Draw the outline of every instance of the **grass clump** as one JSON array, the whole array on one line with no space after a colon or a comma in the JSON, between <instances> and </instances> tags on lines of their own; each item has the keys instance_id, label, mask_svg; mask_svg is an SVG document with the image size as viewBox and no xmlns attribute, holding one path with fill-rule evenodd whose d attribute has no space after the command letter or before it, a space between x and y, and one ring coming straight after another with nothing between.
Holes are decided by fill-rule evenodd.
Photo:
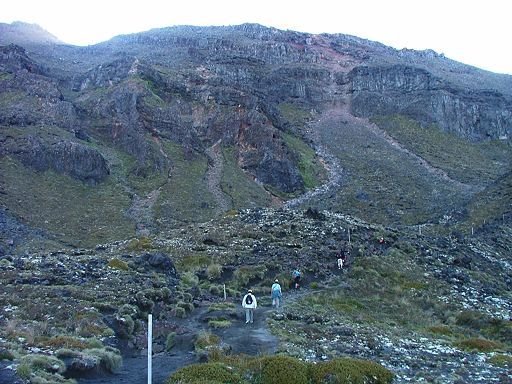
<instances>
[{"instance_id":1,"label":"grass clump","mask_svg":"<svg viewBox=\"0 0 512 384\"><path fill-rule=\"evenodd\" d=\"M437 325L426 328L428 331L435 335L446 336L448 337L453 335L453 331L452 330L449 326L443 325Z\"/></svg>"},{"instance_id":2,"label":"grass clump","mask_svg":"<svg viewBox=\"0 0 512 384\"><path fill-rule=\"evenodd\" d=\"M202 383L206 384L209 383L213 384L242 383L244 382L240 376L225 364L214 362L215 363L195 364L184 367L173 373L166 382L168 384L197 384Z\"/></svg>"},{"instance_id":3,"label":"grass clump","mask_svg":"<svg viewBox=\"0 0 512 384\"><path fill-rule=\"evenodd\" d=\"M40 341L40 344L44 344L46 346L54 348L66 348L78 350L82 350L93 347L102 346L102 342L97 339L92 339L80 338L72 336L64 335L59 335L54 337L43 340Z\"/></svg>"},{"instance_id":4,"label":"grass clump","mask_svg":"<svg viewBox=\"0 0 512 384\"><path fill-rule=\"evenodd\" d=\"M501 343L481 338L470 338L465 340L459 341L455 343L456 346L464 350L470 351L489 352L501 350L503 349L503 345Z\"/></svg>"},{"instance_id":5,"label":"grass clump","mask_svg":"<svg viewBox=\"0 0 512 384\"><path fill-rule=\"evenodd\" d=\"M499 367L508 368L512 368L512 356L503 354L495 354L495 355L488 359L487 361L492 364Z\"/></svg>"},{"instance_id":6,"label":"grass clump","mask_svg":"<svg viewBox=\"0 0 512 384\"><path fill-rule=\"evenodd\" d=\"M0 349L0 361L4 360L8 360L10 361L14 360L14 356L12 352L6 349Z\"/></svg>"},{"instance_id":7,"label":"grass clump","mask_svg":"<svg viewBox=\"0 0 512 384\"><path fill-rule=\"evenodd\" d=\"M189 254L179 259L176 263L176 268L181 272L195 272L208 266L211 262L210 257L206 255L200 254Z\"/></svg>"},{"instance_id":8,"label":"grass clump","mask_svg":"<svg viewBox=\"0 0 512 384\"><path fill-rule=\"evenodd\" d=\"M252 266L242 266L234 271L234 282L237 287L243 287L248 285L251 280L262 280L267 272L267 268L263 265L256 265Z\"/></svg>"},{"instance_id":9,"label":"grass clump","mask_svg":"<svg viewBox=\"0 0 512 384\"><path fill-rule=\"evenodd\" d=\"M165 350L168 352L175 346L176 342L176 334L175 332L171 332L167 335L165 345Z\"/></svg>"},{"instance_id":10,"label":"grass clump","mask_svg":"<svg viewBox=\"0 0 512 384\"><path fill-rule=\"evenodd\" d=\"M113 373L117 372L121 368L123 360L118 350L114 348L110 347L104 348L98 348L90 349L83 351L83 354L89 356L99 359L99 365L103 368L108 372Z\"/></svg>"},{"instance_id":11,"label":"grass clump","mask_svg":"<svg viewBox=\"0 0 512 384\"><path fill-rule=\"evenodd\" d=\"M219 336L204 330L203 330L199 332L199 333L194 344L195 348L197 351L210 349L209 348L217 346L220 342L220 340Z\"/></svg>"},{"instance_id":12,"label":"grass clump","mask_svg":"<svg viewBox=\"0 0 512 384\"><path fill-rule=\"evenodd\" d=\"M378 364L370 361L348 358L342 358L317 364L312 367L312 384L342 384L346 383L357 384L390 384L394 376L390 371Z\"/></svg>"},{"instance_id":13,"label":"grass clump","mask_svg":"<svg viewBox=\"0 0 512 384\"><path fill-rule=\"evenodd\" d=\"M151 238L143 236L143 237L131 239L127 245L126 248L127 251L145 251L149 250L153 248L153 243L151 239Z\"/></svg>"},{"instance_id":14,"label":"grass clump","mask_svg":"<svg viewBox=\"0 0 512 384\"><path fill-rule=\"evenodd\" d=\"M126 271L130 269L129 268L128 264L124 261L117 258L115 258L110 260L109 259L108 266L110 268L122 271Z\"/></svg>"},{"instance_id":15,"label":"grass clump","mask_svg":"<svg viewBox=\"0 0 512 384\"><path fill-rule=\"evenodd\" d=\"M378 364L370 361L356 359L342 358L316 364L305 362L289 356L279 355L254 357L243 355L228 355L219 353L209 355L210 362L205 364L196 364L180 369L171 375L167 382L168 384L187 383L234 383L257 384L380 384L390 384L393 379L393 373Z\"/></svg>"},{"instance_id":16,"label":"grass clump","mask_svg":"<svg viewBox=\"0 0 512 384\"><path fill-rule=\"evenodd\" d=\"M494 339L506 344L510 347L512 344L512 325L510 321L492 317L484 313L476 311L461 311L456 317L455 321L456 325L466 328L473 332L483 335L485 338Z\"/></svg>"},{"instance_id":17,"label":"grass clump","mask_svg":"<svg viewBox=\"0 0 512 384\"><path fill-rule=\"evenodd\" d=\"M208 308L208 312L219 311L226 311L229 313L235 313L237 309L237 307L234 303L228 302L218 302L220 303L215 303L211 304Z\"/></svg>"},{"instance_id":18,"label":"grass clump","mask_svg":"<svg viewBox=\"0 0 512 384\"><path fill-rule=\"evenodd\" d=\"M22 358L21 362L16 371L19 377L31 383L38 384L72 384L76 382L71 379L65 379L62 375L66 369L64 362L53 356L38 354L27 355Z\"/></svg>"},{"instance_id":19,"label":"grass clump","mask_svg":"<svg viewBox=\"0 0 512 384\"><path fill-rule=\"evenodd\" d=\"M222 273L223 268L221 264L213 263L207 266L206 272L207 278L210 280L215 280L220 278Z\"/></svg>"},{"instance_id":20,"label":"grass clump","mask_svg":"<svg viewBox=\"0 0 512 384\"><path fill-rule=\"evenodd\" d=\"M261 379L260 382L267 384L309 384L308 364L292 357L286 356L282 356L266 356L260 359L259 363L261 366L261 370L259 373Z\"/></svg>"},{"instance_id":21,"label":"grass clump","mask_svg":"<svg viewBox=\"0 0 512 384\"><path fill-rule=\"evenodd\" d=\"M218 329L219 328L227 328L231 326L232 322L229 320L221 318L217 319L212 319L208 321L208 326L212 328Z\"/></svg>"}]
</instances>

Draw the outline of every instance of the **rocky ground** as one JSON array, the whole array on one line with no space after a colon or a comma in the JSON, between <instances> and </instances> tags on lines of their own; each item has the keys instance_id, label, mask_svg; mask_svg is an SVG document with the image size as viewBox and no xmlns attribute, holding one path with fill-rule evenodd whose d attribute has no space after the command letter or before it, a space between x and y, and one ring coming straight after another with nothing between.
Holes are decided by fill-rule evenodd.
<instances>
[{"instance_id":1,"label":"rocky ground","mask_svg":"<svg viewBox=\"0 0 512 384\"><path fill-rule=\"evenodd\" d=\"M214 343L226 353L263 354L282 353L310 361L321 361L343 356L362 358L378 362L396 374L395 383L506 383L511 381L511 275L509 246L505 240L508 225L491 240L477 234L473 238L439 237L419 234L417 228L393 228L370 225L351 217L327 212L282 209L244 211L219 220L177 229L156 238L144 237L99 246L94 249L76 249L2 256L0 263L0 321L1 383L16 383L15 368L24 379L52 375L49 382L67 383L74 379L81 383L134 383L143 380L146 361L145 321L150 311L154 317L154 382L162 382L175 368L208 358L208 349L197 345L202 333L217 335L219 339ZM255 324L249 327L241 320L240 296L251 286L260 300ZM281 280L285 290L283 311L273 311L270 306L269 287L276 276ZM290 271L297 267L304 273L303 287L297 292L288 290ZM64 366L55 361L43 370L26 356L58 357ZM335 265L335 253L341 249L348 255L348 268L340 272ZM116 356L122 356L125 364L115 365ZM171 333L174 343L167 343ZM25 367L32 367L27 377Z\"/></svg>"}]
</instances>

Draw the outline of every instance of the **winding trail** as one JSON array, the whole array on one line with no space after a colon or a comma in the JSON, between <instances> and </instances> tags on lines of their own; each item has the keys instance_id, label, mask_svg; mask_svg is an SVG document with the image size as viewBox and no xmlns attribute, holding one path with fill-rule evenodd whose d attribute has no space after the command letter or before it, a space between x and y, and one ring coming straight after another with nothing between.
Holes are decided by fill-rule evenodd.
<instances>
[{"instance_id":1,"label":"winding trail","mask_svg":"<svg viewBox=\"0 0 512 384\"><path fill-rule=\"evenodd\" d=\"M232 206L229 196L222 191L221 184L222 175L224 164L221 148L221 138L214 144L205 150L205 153L208 157L208 169L206 173L206 177L208 189L212 194L217 203L218 207L217 210L221 213L228 211Z\"/></svg>"},{"instance_id":2,"label":"winding trail","mask_svg":"<svg viewBox=\"0 0 512 384\"><path fill-rule=\"evenodd\" d=\"M296 207L314 197L331 194L342 186L345 177L344 170L338 158L333 153L329 147L329 143L324 143L321 138L321 132L324 127L329 127L345 125L350 125L359 127L366 130L369 134L383 140L393 149L402 153L409 157L413 162L433 176L451 184L460 190L466 192L475 192L475 186L465 184L451 178L444 170L432 166L427 160L412 152L375 124L369 121L369 119L357 117L350 113L350 102L347 96L333 103L333 105L308 125L304 132L305 136L312 141L316 153L326 169L328 173L327 181L323 184L294 199L288 201L283 205L288 208Z\"/></svg>"},{"instance_id":3,"label":"winding trail","mask_svg":"<svg viewBox=\"0 0 512 384\"><path fill-rule=\"evenodd\" d=\"M175 319L180 329L179 341L170 353L163 352L153 355L152 366L152 383L157 384L164 384L171 373L184 366L199 362L198 357L194 350L194 340L199 331L206 330L220 336L222 344L228 347L231 353L253 356L268 354L273 354L277 351L279 344L278 338L271 334L266 320L277 311L267 304L259 305L254 314L254 324L245 324L245 313L237 297L234 302L237 307L236 311L231 317L232 323L230 327L221 329L214 329L208 328L208 321L214 314L208 312L208 302L197 308L186 319ZM124 356L123 361L123 368L118 372L113 374L80 378L76 382L80 384L139 384L147 381L147 351L141 351L140 355L134 356ZM294 301L308 293L308 289L303 288L298 291L283 291L284 305L279 311L286 311L287 306L291 305Z\"/></svg>"}]
</instances>

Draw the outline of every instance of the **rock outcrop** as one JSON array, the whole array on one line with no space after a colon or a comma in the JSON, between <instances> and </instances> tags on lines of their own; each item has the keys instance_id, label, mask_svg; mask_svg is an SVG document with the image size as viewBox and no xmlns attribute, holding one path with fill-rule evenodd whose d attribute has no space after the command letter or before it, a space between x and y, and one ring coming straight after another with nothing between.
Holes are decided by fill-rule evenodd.
<instances>
[{"instance_id":1,"label":"rock outcrop","mask_svg":"<svg viewBox=\"0 0 512 384\"><path fill-rule=\"evenodd\" d=\"M435 76L424 69L401 65L391 66L368 66L355 68L349 75L351 81L352 103L352 110L355 115L366 117L397 114L409 116L425 125L435 124L447 131L451 131L470 140L505 139L512 136L512 98L495 90L479 90L469 91L454 86L441 78Z\"/></svg>"}]
</instances>

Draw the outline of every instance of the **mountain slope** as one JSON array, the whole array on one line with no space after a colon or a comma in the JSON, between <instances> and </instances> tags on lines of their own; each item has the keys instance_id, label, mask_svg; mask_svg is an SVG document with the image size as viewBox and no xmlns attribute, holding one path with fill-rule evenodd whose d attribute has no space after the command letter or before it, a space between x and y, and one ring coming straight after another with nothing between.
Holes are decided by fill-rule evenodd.
<instances>
[{"instance_id":1,"label":"mountain slope","mask_svg":"<svg viewBox=\"0 0 512 384\"><path fill-rule=\"evenodd\" d=\"M74 229L84 224L107 239L130 235L154 233L184 222L208 220L231 209L288 203L350 213L372 222L402 224L433 223L462 210L475 194L510 170L510 149L512 97L511 76L493 74L457 63L431 52L398 51L377 43L344 35L313 35L247 24L233 27L172 27L119 37L91 47L76 47L54 43L49 47L35 37L25 47L7 46L2 49L0 112L3 135L1 165L10 182L3 184L2 204L28 224L54 233L57 229L36 218L52 215L41 208L56 196L48 184L38 183L42 200L27 192L14 167L21 166L29 172L51 171L64 177L52 182L66 184L66 177L80 181L91 195L111 184L111 201L122 202L117 209L131 223L116 232L104 217L102 203L93 205L89 214L77 211L68 217L73 223L57 236L70 243L94 244L98 240ZM12 202L18 200L26 201L32 216ZM75 205L91 207L86 200Z\"/></svg>"}]
</instances>

